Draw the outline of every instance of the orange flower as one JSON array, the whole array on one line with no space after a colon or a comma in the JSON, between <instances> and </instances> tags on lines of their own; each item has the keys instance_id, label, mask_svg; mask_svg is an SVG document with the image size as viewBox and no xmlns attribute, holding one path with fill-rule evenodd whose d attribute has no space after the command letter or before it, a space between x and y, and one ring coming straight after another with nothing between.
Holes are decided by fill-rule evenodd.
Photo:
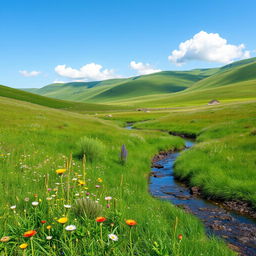
<instances>
[{"instance_id":1,"label":"orange flower","mask_svg":"<svg viewBox=\"0 0 256 256\"><path fill-rule=\"evenodd\" d=\"M44 224L48 221L42 220L41 219L41 223Z\"/></svg>"},{"instance_id":2,"label":"orange flower","mask_svg":"<svg viewBox=\"0 0 256 256\"><path fill-rule=\"evenodd\" d=\"M66 172L66 169L57 169L56 172L57 174L61 175Z\"/></svg>"},{"instance_id":3,"label":"orange flower","mask_svg":"<svg viewBox=\"0 0 256 256\"><path fill-rule=\"evenodd\" d=\"M31 230L26 232L23 234L23 237L30 237L34 236L37 232L35 230Z\"/></svg>"},{"instance_id":4,"label":"orange flower","mask_svg":"<svg viewBox=\"0 0 256 256\"><path fill-rule=\"evenodd\" d=\"M179 234L178 237L179 240L181 241L183 237L182 234Z\"/></svg>"},{"instance_id":5,"label":"orange flower","mask_svg":"<svg viewBox=\"0 0 256 256\"><path fill-rule=\"evenodd\" d=\"M126 224L130 226L134 226L138 224L137 223L135 220L129 219L127 221L126 219Z\"/></svg>"},{"instance_id":6,"label":"orange flower","mask_svg":"<svg viewBox=\"0 0 256 256\"><path fill-rule=\"evenodd\" d=\"M106 219L105 217L97 217L96 219L96 223L97 222L101 223L107 220Z\"/></svg>"}]
</instances>

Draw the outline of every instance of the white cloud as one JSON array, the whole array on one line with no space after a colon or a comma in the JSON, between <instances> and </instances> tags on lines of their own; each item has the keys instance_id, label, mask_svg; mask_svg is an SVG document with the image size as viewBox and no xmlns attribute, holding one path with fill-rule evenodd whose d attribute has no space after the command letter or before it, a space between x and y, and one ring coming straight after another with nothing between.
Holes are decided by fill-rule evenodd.
<instances>
[{"instance_id":1,"label":"white cloud","mask_svg":"<svg viewBox=\"0 0 256 256\"><path fill-rule=\"evenodd\" d=\"M67 82L59 80L55 80L51 83L61 83L59 84L67 83Z\"/></svg>"},{"instance_id":2,"label":"white cloud","mask_svg":"<svg viewBox=\"0 0 256 256\"><path fill-rule=\"evenodd\" d=\"M32 71L22 70L18 72L20 73L20 74L25 77L33 77L37 76L42 72L38 71Z\"/></svg>"},{"instance_id":3,"label":"white cloud","mask_svg":"<svg viewBox=\"0 0 256 256\"><path fill-rule=\"evenodd\" d=\"M211 62L215 62L227 64L237 59L242 59L250 57L250 51L245 50L245 44L236 45L228 44L226 39L222 38L218 33L209 33L202 31L193 36L193 38L179 44L179 49L172 51L172 54L167 58L172 62L173 62L177 65L181 65L190 60L198 60Z\"/></svg>"},{"instance_id":4,"label":"white cloud","mask_svg":"<svg viewBox=\"0 0 256 256\"><path fill-rule=\"evenodd\" d=\"M61 76L74 79L83 79L86 81L100 80L104 80L114 78L118 78L122 77L114 73L114 70L106 69L101 69L104 68L100 65L95 63L91 63L83 66L79 69L75 69L71 67L69 67L65 65L59 65L55 67L55 72Z\"/></svg>"},{"instance_id":5,"label":"white cloud","mask_svg":"<svg viewBox=\"0 0 256 256\"><path fill-rule=\"evenodd\" d=\"M143 75L150 74L162 71L163 70L158 69L154 69L150 64L146 63L138 62L137 64L135 61L131 61L130 64L130 68L136 70L139 75Z\"/></svg>"}]
</instances>

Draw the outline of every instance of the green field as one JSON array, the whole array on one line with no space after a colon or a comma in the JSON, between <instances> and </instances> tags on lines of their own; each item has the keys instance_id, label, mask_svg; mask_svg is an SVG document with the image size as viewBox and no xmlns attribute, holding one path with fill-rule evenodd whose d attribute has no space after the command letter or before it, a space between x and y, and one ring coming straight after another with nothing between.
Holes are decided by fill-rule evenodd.
<instances>
[{"instance_id":1,"label":"green field","mask_svg":"<svg viewBox=\"0 0 256 256\"><path fill-rule=\"evenodd\" d=\"M12 239L7 243L0 243L1 255L21 255L24 251L18 247L23 243L29 244L26 250L27 255L58 255L63 253L67 255L182 255L234 255L223 243L213 238L207 238L201 224L192 216L187 214L170 204L154 199L148 194L147 181L150 168L150 161L153 155L163 149L180 148L184 145L182 139L158 132L136 131L128 131L109 122L76 113L53 109L1 96L0 103L1 122L0 127L0 147L1 189L2 193L0 215L0 236L8 236ZM86 192L90 192L90 197L95 205L95 199L104 207L100 215L107 218L102 227L102 237L100 229L101 225L95 222L95 217L91 218L76 215L72 209L64 209L64 204L70 204L74 208L76 198L83 198ZM82 136L97 138L105 145L104 154L96 161L86 163L86 175L85 179L81 160L75 157L79 149L77 143ZM68 218L67 224L74 224L78 229L72 233L63 229L63 224L58 224L57 219L64 216ZM123 165L119 162L119 154L122 143L126 145L128 152L127 164ZM37 230L37 234L31 239L23 237L23 233L28 230ZM131 229L125 223L125 219L135 219L139 225ZM120 238L116 243L107 238L109 233L114 233ZM54 171L60 168L69 168L63 176L58 176ZM110 208L106 208L105 196L111 196ZM86 186L79 186L78 180L85 180ZM183 234L183 240L179 243L178 234ZM39 202L39 206L32 206L32 202ZM52 236L52 240L47 240L45 236ZM72 152L73 160L71 165L70 158ZM94 186L100 184L100 189ZM15 205L15 209L10 208ZM43 219L46 223L42 224Z\"/></svg>"},{"instance_id":2,"label":"green field","mask_svg":"<svg viewBox=\"0 0 256 256\"><path fill-rule=\"evenodd\" d=\"M148 192L148 180L152 158L158 151L170 149L180 149L184 147L184 139L170 135L164 131L196 137L197 144L190 150L181 154L175 165L175 176L187 181L190 186L199 186L203 194L207 197L220 200L240 200L248 202L256 210L255 180L256 126L256 82L255 59L249 59L215 69L196 70L184 72L162 72L142 77L78 84L50 85L41 89L48 97L14 89L0 85L0 171L2 197L0 199L0 237L9 236L9 242L0 242L0 254L5 256L10 255L87 255L96 256L107 255L193 256L197 255L214 256L236 255L223 241L205 234L204 226L193 216L167 202L161 201L151 197ZM126 147L128 154L127 159L120 161L120 152L122 144ZM134 126L139 129L127 130L123 128L127 122L135 122ZM36 230L37 234L30 238L24 237L24 231ZM137 222L137 226L129 227L125 221L131 218ZM211 99L218 99L220 104L213 106L206 105ZM118 236L118 241L113 241L107 236L113 233ZM103 224L97 223L96 218L102 216L106 218ZM67 225L75 225L76 229L72 231L66 230ZM64 175L59 175L55 172L59 169L65 169ZM86 152L88 161L84 161L82 152ZM26 244L26 249L19 248L20 244ZM61 217L66 219L63 224L59 223ZM179 234L183 236L182 240L177 239ZM85 202L82 207L78 202ZM111 105L97 104L103 102ZM136 108L143 108L139 112Z\"/></svg>"}]
</instances>

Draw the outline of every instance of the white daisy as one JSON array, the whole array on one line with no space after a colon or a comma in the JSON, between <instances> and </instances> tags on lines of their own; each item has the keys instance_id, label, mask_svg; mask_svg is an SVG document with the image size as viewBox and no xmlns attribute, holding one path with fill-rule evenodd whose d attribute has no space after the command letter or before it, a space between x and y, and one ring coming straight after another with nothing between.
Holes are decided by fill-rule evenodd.
<instances>
[{"instance_id":1,"label":"white daisy","mask_svg":"<svg viewBox=\"0 0 256 256\"><path fill-rule=\"evenodd\" d=\"M65 230L69 231L73 231L76 230L76 226L74 225L69 225L65 227Z\"/></svg>"},{"instance_id":2,"label":"white daisy","mask_svg":"<svg viewBox=\"0 0 256 256\"><path fill-rule=\"evenodd\" d=\"M114 234L110 234L108 235L109 239L111 239L113 241L118 241L118 237Z\"/></svg>"},{"instance_id":3,"label":"white daisy","mask_svg":"<svg viewBox=\"0 0 256 256\"><path fill-rule=\"evenodd\" d=\"M52 236L46 236L47 241L48 240L51 240L52 238Z\"/></svg>"},{"instance_id":4,"label":"white daisy","mask_svg":"<svg viewBox=\"0 0 256 256\"><path fill-rule=\"evenodd\" d=\"M33 206L38 206L39 204L39 202L35 201L33 202L32 203Z\"/></svg>"},{"instance_id":5,"label":"white daisy","mask_svg":"<svg viewBox=\"0 0 256 256\"><path fill-rule=\"evenodd\" d=\"M14 205L9 208L13 210L16 209L16 205Z\"/></svg>"},{"instance_id":6,"label":"white daisy","mask_svg":"<svg viewBox=\"0 0 256 256\"><path fill-rule=\"evenodd\" d=\"M108 201L112 200L112 197L111 196L107 196L106 198L105 196L105 200Z\"/></svg>"},{"instance_id":7,"label":"white daisy","mask_svg":"<svg viewBox=\"0 0 256 256\"><path fill-rule=\"evenodd\" d=\"M73 206L69 205L64 205L65 208L71 208Z\"/></svg>"}]
</instances>

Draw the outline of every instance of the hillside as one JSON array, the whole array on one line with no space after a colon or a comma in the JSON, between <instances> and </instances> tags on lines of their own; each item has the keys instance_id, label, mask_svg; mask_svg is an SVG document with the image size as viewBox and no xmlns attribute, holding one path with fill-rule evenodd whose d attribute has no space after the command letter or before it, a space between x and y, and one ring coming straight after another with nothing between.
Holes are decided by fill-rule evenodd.
<instances>
[{"instance_id":1,"label":"hillside","mask_svg":"<svg viewBox=\"0 0 256 256\"><path fill-rule=\"evenodd\" d=\"M61 109L78 112L97 111L118 110L124 109L124 107L105 105L99 104L85 103L68 101L55 99L31 93L1 85L0 86L0 96L15 99L48 107L57 109Z\"/></svg>"},{"instance_id":2,"label":"hillside","mask_svg":"<svg viewBox=\"0 0 256 256\"><path fill-rule=\"evenodd\" d=\"M112 79L103 81L87 82L75 82L63 84L51 84L39 89L23 89L45 96L64 100L68 100L91 103L102 103L122 105L156 107L177 106L184 105L186 101L190 101L194 104L198 104L204 103L214 98L229 100L240 98L251 98L255 97L254 92L253 81L256 76L256 57L232 63L219 68L200 69L196 69L188 71L165 71L148 75L141 76L124 79ZM194 90L205 90L201 93L193 93ZM225 85L230 87L216 89L221 87Z\"/></svg>"},{"instance_id":3,"label":"hillside","mask_svg":"<svg viewBox=\"0 0 256 256\"><path fill-rule=\"evenodd\" d=\"M229 101L254 100L256 97L256 57L251 59L242 61L223 67L216 73L209 77L196 82L190 87L180 92L174 93L169 95L163 94L148 96L136 97L122 101L115 101L115 104L134 105L144 107L176 107L203 104L207 104L210 100L215 99L221 100L222 102Z\"/></svg>"},{"instance_id":4,"label":"hillside","mask_svg":"<svg viewBox=\"0 0 256 256\"><path fill-rule=\"evenodd\" d=\"M184 90L196 82L218 71L218 69L204 69L200 70L184 71L165 71L148 75L140 76L124 79L114 79L96 82L77 82L62 84L54 84L48 85L40 89L23 89L45 96L61 99L85 102L93 102L98 103L109 102L146 95L163 94L167 94Z\"/></svg>"}]
</instances>

